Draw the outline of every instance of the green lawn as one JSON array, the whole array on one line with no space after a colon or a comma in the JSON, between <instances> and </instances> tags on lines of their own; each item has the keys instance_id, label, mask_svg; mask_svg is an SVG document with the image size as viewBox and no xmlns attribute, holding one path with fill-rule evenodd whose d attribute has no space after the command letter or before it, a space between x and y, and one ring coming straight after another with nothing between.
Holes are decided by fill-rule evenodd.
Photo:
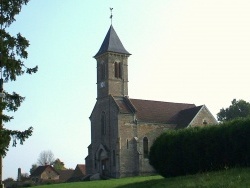
<instances>
[{"instance_id":1,"label":"green lawn","mask_svg":"<svg viewBox=\"0 0 250 188\"><path fill-rule=\"evenodd\" d=\"M160 176L135 177L117 179L105 180L70 183L58 184L50 185L38 186L35 188L151 188L149 187L156 188L184 188L199 187L226 188L233 187L231 188L240 187L250 187L250 168L245 168L241 169L237 168L238 169L233 169L216 172L212 172L194 175L184 176L172 178L164 178Z\"/></svg>"}]
</instances>

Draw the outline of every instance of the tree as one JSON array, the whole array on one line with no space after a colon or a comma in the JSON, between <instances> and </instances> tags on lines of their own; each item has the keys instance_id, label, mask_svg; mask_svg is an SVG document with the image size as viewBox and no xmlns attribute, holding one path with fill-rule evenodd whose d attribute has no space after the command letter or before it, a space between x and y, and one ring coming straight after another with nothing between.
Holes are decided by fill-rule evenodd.
<instances>
[{"instance_id":1,"label":"tree","mask_svg":"<svg viewBox=\"0 0 250 188\"><path fill-rule=\"evenodd\" d=\"M54 157L54 153L53 155L52 151L48 150L46 151L42 151L39 156L38 161L38 165L42 166L47 165L53 165L54 161L55 161Z\"/></svg>"},{"instance_id":2,"label":"tree","mask_svg":"<svg viewBox=\"0 0 250 188\"><path fill-rule=\"evenodd\" d=\"M22 173L21 176L21 182L23 182L29 180L29 174L27 173Z\"/></svg>"},{"instance_id":3,"label":"tree","mask_svg":"<svg viewBox=\"0 0 250 188\"><path fill-rule=\"evenodd\" d=\"M21 145L32 134L33 128L31 127L24 131L12 130L5 128L4 123L8 122L14 118L2 113L4 110L8 112L16 112L25 98L15 92L9 93L3 90L3 82L16 81L17 77L27 74L37 73L38 68L37 66L33 68L29 68L25 65L23 61L28 58L27 48L29 45L29 41L19 33L15 36L11 36L7 31L8 27L15 21L15 16L20 13L22 6L27 4L29 0L1 0L1 6L0 23L1 27L0 32L0 87L0 93L5 95L5 97L0 99L0 150L0 157L5 156L9 146L11 138L13 139L13 146L16 146L18 140Z\"/></svg>"},{"instance_id":4,"label":"tree","mask_svg":"<svg viewBox=\"0 0 250 188\"><path fill-rule=\"evenodd\" d=\"M54 169L57 170L65 170L66 169L63 162L61 161L59 160L61 159L56 159L53 164Z\"/></svg>"},{"instance_id":5,"label":"tree","mask_svg":"<svg viewBox=\"0 0 250 188\"><path fill-rule=\"evenodd\" d=\"M36 164L32 164L32 166L30 170L30 174L31 174L37 169L38 165Z\"/></svg>"},{"instance_id":6,"label":"tree","mask_svg":"<svg viewBox=\"0 0 250 188\"><path fill-rule=\"evenodd\" d=\"M246 117L250 116L250 103L247 102L243 100L239 100L233 99L232 103L228 108L224 109L223 107L217 115L218 120L221 121L227 121L232 120L236 118L239 118Z\"/></svg>"}]
</instances>

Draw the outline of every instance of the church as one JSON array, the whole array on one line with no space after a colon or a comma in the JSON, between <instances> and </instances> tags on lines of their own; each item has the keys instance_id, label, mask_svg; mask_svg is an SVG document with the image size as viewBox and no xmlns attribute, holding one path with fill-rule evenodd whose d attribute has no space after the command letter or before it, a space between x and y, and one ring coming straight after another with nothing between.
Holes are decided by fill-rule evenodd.
<instances>
[{"instance_id":1,"label":"church","mask_svg":"<svg viewBox=\"0 0 250 188\"><path fill-rule=\"evenodd\" d=\"M128 96L128 59L131 54L125 49L111 23L111 25L99 50L94 57L97 62L97 97L95 105L90 116L91 126L91 142L88 148L88 155L85 159L86 165L86 174L98 174L108 177L116 178L141 175L147 175L155 173L154 169L150 166L148 157L151 145L158 136L165 131L171 129L178 129L196 126L206 126L210 124L217 124L216 120L205 105L197 106L193 104L156 101L140 99L133 99Z\"/></svg>"}]
</instances>

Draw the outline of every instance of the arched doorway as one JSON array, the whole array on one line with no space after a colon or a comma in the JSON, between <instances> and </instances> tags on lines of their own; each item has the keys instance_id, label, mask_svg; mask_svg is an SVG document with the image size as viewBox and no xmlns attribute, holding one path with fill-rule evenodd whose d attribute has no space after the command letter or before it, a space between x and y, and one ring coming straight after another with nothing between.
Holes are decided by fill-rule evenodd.
<instances>
[{"instance_id":1,"label":"arched doorway","mask_svg":"<svg viewBox=\"0 0 250 188\"><path fill-rule=\"evenodd\" d=\"M96 153L96 156L98 164L98 170L100 174L101 175L105 176L109 176L110 174L109 175L109 170L108 166L109 167L108 163L109 163L108 153L104 146L101 144L99 147L99 148Z\"/></svg>"}]
</instances>

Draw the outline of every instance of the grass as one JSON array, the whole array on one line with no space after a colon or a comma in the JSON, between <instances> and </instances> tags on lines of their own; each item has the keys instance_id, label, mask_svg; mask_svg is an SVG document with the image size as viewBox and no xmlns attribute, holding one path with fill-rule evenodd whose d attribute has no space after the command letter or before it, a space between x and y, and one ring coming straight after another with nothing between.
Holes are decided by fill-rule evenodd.
<instances>
[{"instance_id":1,"label":"grass","mask_svg":"<svg viewBox=\"0 0 250 188\"><path fill-rule=\"evenodd\" d=\"M116 179L95 181L82 182L72 183L54 184L50 185L38 186L35 188L166 188L164 187L171 188L203 188L207 187L216 188L221 188L250 187L250 168L236 168L234 169L229 169L221 171L215 172L211 172L193 175L184 176L171 178L164 178L160 176L154 176L136 177Z\"/></svg>"}]
</instances>

